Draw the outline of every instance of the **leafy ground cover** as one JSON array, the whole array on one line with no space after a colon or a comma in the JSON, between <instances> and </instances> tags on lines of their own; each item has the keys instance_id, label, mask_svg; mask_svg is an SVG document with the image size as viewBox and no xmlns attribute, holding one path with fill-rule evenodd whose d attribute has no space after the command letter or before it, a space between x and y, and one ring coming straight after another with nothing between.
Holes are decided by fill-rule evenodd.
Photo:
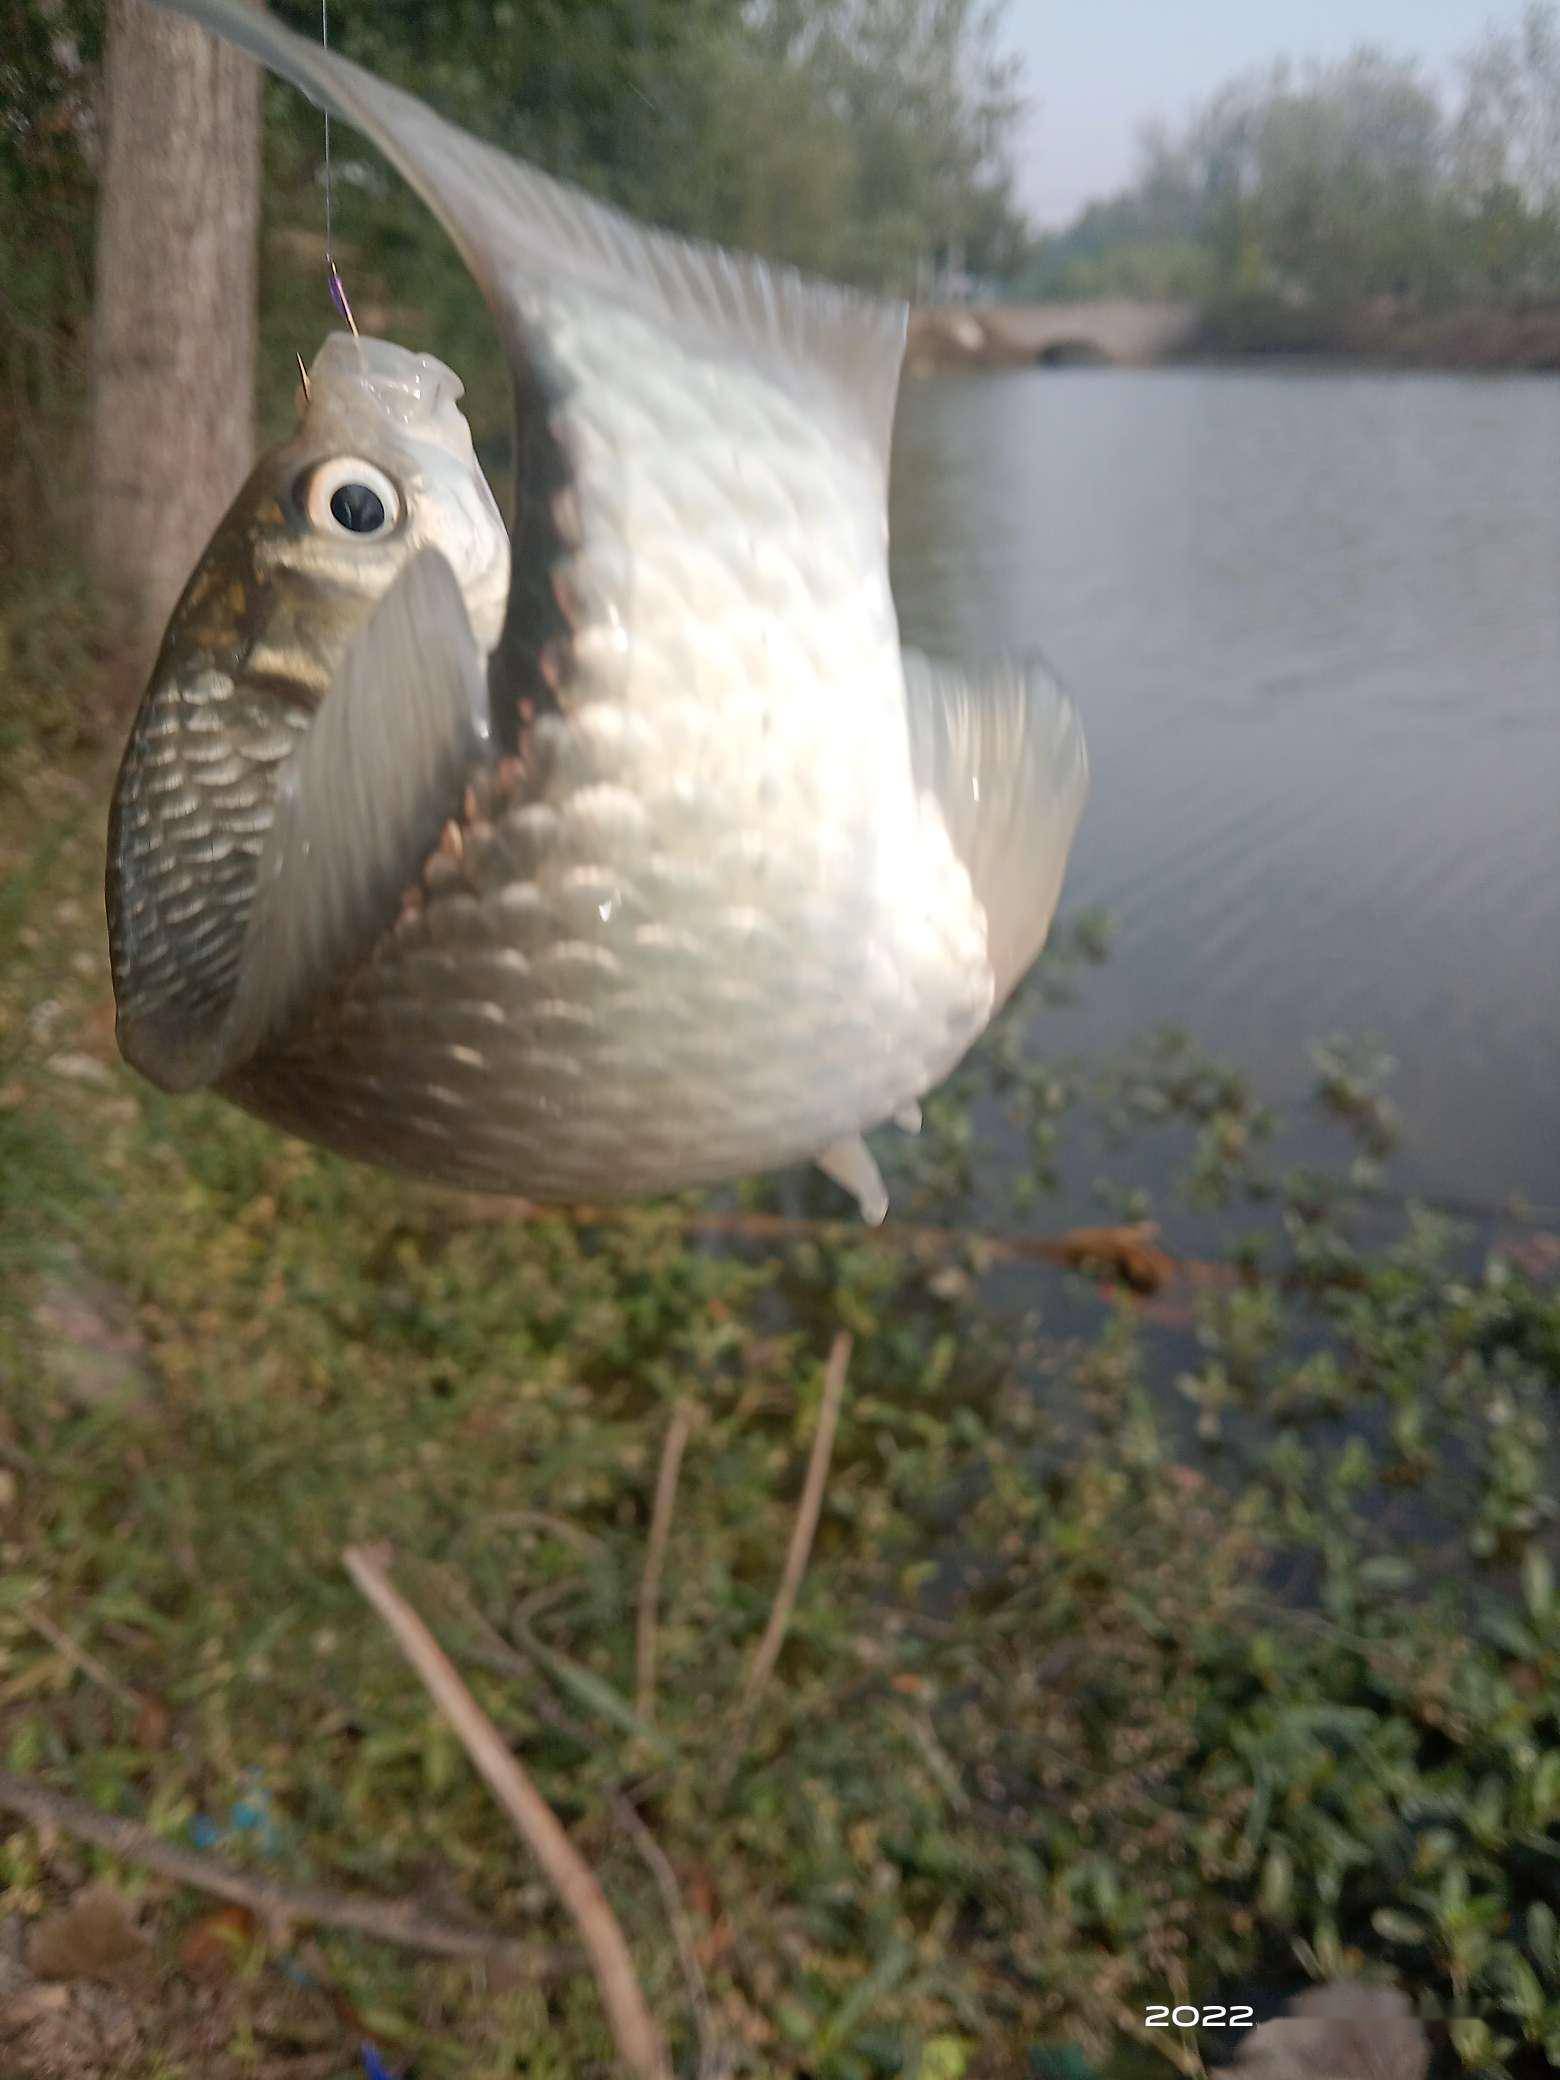
<instances>
[{"instance_id":1,"label":"leafy ground cover","mask_svg":"<svg viewBox=\"0 0 1560 2080\"><path fill-rule=\"evenodd\" d=\"M1149 2003L1253 2001L1260 2016L1313 1977L1394 1980L1432 2021L1453 2069L1537 2074L1560 2056L1560 1630L1554 1480L1560 1420L1560 1246L1531 1220L1472 1232L1371 1199L1395 1129L1374 1060L1336 1043L1318 1057L1319 1097L1339 1124L1333 1172L1287 1165L1284 1132L1238 1074L1174 1035L1144 1036L1111 1063L1067 1064L1047 1041L1046 1004L1103 936L1085 919L893 1164L899 1241L840 1224L827 1186L789 1181L597 1219L509 1215L305 1150L215 1100L166 1101L117 1064L99 891L109 771L91 725L91 631L55 600L7 618L0 763L0 1759L6 1771L277 1882L402 1897L448 1925L514 1933L524 1956L494 1967L317 1928L281 1932L12 1810L0 1823L0 2063L7 2073L329 2080L379 2065L428 2080L573 2079L610 2070L610 2042L569 1925L340 1565L347 1544L389 1539L398 1575L592 1863L621 1919L681 2072L856 2079L1201 2072L1233 2039L1145 2025ZM910 1226L972 1222L971 1186L999 1172L1013 1226L1052 1227L1102 1165L1098 1220L1159 1216L1134 1288L967 1237L913 1247ZM737 1709L790 1537L832 1336L856 1339L818 1538L775 1674L746 1722ZM674 1422L688 1435L658 1598L654 1693L643 1688L638 1610L662 1446ZM1144 1196L1148 1144L1180 1182Z\"/></svg>"}]
</instances>

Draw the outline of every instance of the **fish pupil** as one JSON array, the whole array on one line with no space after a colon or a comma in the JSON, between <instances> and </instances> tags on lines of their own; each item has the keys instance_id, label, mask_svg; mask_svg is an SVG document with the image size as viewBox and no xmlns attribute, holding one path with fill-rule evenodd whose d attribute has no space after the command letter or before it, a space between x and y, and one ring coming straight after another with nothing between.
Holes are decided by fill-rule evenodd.
<instances>
[{"instance_id":1,"label":"fish pupil","mask_svg":"<svg viewBox=\"0 0 1560 2080\"><path fill-rule=\"evenodd\" d=\"M339 486L330 497L330 510L340 525L352 533L370 534L378 531L385 521L385 510L381 499L369 486L360 482L351 482Z\"/></svg>"}]
</instances>

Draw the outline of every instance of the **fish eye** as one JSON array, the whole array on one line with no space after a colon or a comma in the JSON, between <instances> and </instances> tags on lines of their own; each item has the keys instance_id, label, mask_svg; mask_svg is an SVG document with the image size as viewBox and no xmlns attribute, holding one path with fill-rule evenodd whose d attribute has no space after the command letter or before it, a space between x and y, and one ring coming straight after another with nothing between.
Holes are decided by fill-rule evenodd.
<instances>
[{"instance_id":1,"label":"fish eye","mask_svg":"<svg viewBox=\"0 0 1560 2080\"><path fill-rule=\"evenodd\" d=\"M310 471L298 488L298 497L312 526L321 532L370 539L390 532L400 519L401 503L396 488L381 470L359 457L342 456L320 464Z\"/></svg>"}]
</instances>

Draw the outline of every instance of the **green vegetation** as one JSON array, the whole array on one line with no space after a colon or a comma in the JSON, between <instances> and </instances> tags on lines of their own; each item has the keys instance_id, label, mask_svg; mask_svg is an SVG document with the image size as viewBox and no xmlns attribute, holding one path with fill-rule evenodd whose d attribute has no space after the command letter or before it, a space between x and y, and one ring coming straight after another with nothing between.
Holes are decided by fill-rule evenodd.
<instances>
[{"instance_id":1,"label":"green vegetation","mask_svg":"<svg viewBox=\"0 0 1560 2080\"><path fill-rule=\"evenodd\" d=\"M1379 1054L1334 1038L1316 1050L1318 1118L1302 1133L1180 1034L1146 1035L1108 1063L1066 1061L1051 1013L1109 943L1102 919L1078 918L912 1142L887 1149L896 1222L873 1238L812 1178L587 1220L516 1216L370 1174L289 1142L211 1098L172 1104L124 1071L114 1051L100 885L116 688L84 587L71 577L90 265L92 9L27 7L0 63L0 337L0 1508L0 1766L288 1884L357 1888L518 1933L548 1968L501 1978L335 1932L273 1936L53 1830L0 1820L0 2035L7 2074L112 2072L118 2080L346 2080L364 2037L423 2080L586 2080L611 2058L593 1987L565 1955L572 1931L339 1564L347 1543L388 1537L412 1594L603 1880L684 2073L713 2041L739 2074L841 2080L1196 2074L1217 2045L1143 2027L1147 2002L1255 1997L1354 1972L1399 1981L1472 2073L1533 2075L1560 2059L1560 1594L1556 1594L1560 1242L1523 1223L1459 1233L1382 1195L1396 1127ZM491 132L653 215L893 283L948 243L1013 240L999 157L1010 87L971 5L406 7L385 50L380 11L336 0L337 39ZM344 146L340 254L363 317L407 318L468 377L480 432L503 420L496 360L438 236ZM314 118L271 90L264 367L273 418L323 324ZM141 1901L154 1958L128 1989L37 1989L13 1951L103 1870ZM857 1338L818 1542L776 1672L742 1741L732 1712L774 1595L834 1334ZM1193 294L1233 279L1260 315L1288 221L1271 194L1261 211L1120 223ZM992 1243L1095 1175L1101 1219L1165 1224L1094 1248L1128 1275L1119 1288ZM654 1703L636 1696L636 1611L663 1438L679 1406L694 1411L662 1584ZM679 1914L625 1812L639 1814L671 1866ZM1374 74L1412 141L1418 102ZM1196 1224L1199 1261L1166 1254ZM1553 207L1522 187L1521 225Z\"/></svg>"},{"instance_id":2,"label":"green vegetation","mask_svg":"<svg viewBox=\"0 0 1560 2080\"><path fill-rule=\"evenodd\" d=\"M407 0L390 12L368 0L334 0L331 43L490 140L657 223L773 256L847 281L907 293L954 249L979 271L1003 272L1024 248L1026 228L1012 201L1006 149L1022 105L1015 69L998 47L999 8L973 0L637 0L484 0ZM0 287L7 304L6 354L51 346L50 370L89 307L95 129L92 113L103 9L93 0L23 0L0 62ZM337 212L344 273L352 260L435 323L459 308L454 336L466 342L472 296L460 264L419 204L350 128L337 127ZM272 80L267 91L268 304L304 305L310 352L329 317L320 252L322 133L319 115L302 96ZM305 35L319 35L319 13L304 0L280 0L274 11ZM310 294L297 296L299 249L308 249Z\"/></svg>"},{"instance_id":3,"label":"green vegetation","mask_svg":"<svg viewBox=\"0 0 1560 2080\"><path fill-rule=\"evenodd\" d=\"M1416 62L1368 48L1329 64L1277 64L1229 82L1176 130L1153 128L1143 138L1140 176L1124 194L1088 207L1073 227L1045 242L1018 282L1023 293L1068 296L1119 294L1186 297L1207 307L1210 345L1299 347L1333 342L1346 315L1370 299L1389 299L1415 312L1470 304L1511 308L1560 297L1560 12L1551 0L1532 0L1516 24L1490 28L1464 64L1460 96L1451 104Z\"/></svg>"},{"instance_id":4,"label":"green vegetation","mask_svg":"<svg viewBox=\"0 0 1560 2080\"><path fill-rule=\"evenodd\" d=\"M907 291L939 253L974 240L984 261L1022 230L1009 201L1004 148L1019 106L1013 67L997 50L998 9L978 0L686 0L593 0L593 4L462 5L440 0L397 6L393 19L369 0L341 0L332 9L332 42L386 76L412 85L442 111L553 172L582 183L651 222L760 251L840 278ZM296 95L278 115L311 163L319 159L318 118ZM303 0L276 9L306 35L318 35L318 14Z\"/></svg>"},{"instance_id":5,"label":"green vegetation","mask_svg":"<svg viewBox=\"0 0 1560 2080\"><path fill-rule=\"evenodd\" d=\"M100 910L102 762L13 734L0 780L0 1762L292 1884L358 1887L488 1919L552 1951L570 1930L339 1563L347 1542L391 1538L402 1579L602 1876L684 2072L696 2067L695 1967L711 2032L745 2074L834 2076L1201 2071L1192 2037L1142 2027L1149 2000L1222 1999L1352 1971L1400 1979L1424 2014L1447 2016L1468 2071L1534 2073L1560 2053L1554 1902L1560 1841L1560 1596L1555 1587L1560 1250L1524 1232L1504 1251L1364 1199L1392 1133L1378 1059L1334 1041L1318 1053L1318 1097L1340 1156L1333 1175L1290 1169L1284 1129L1234 1071L1165 1034L1085 1068L1046 1046L1048 1007L1107 946L1083 919L893 1165L897 1221L969 1225L968 1241L924 1250L826 1220L796 1233L698 1234L692 1199L585 1225L563 1215L495 1220L476 1202L387 1180L286 1141L215 1100L166 1101L115 1061ZM122 2077L352 2074L359 2033L423 2077L600 2073L608 2056L595 1994L581 1972L516 1986L340 1933L275 1945L113 1860L10 1819L0 1826L0 1912L33 1927L103 1868L144 1899L155 1970L124 2003ZM1183 1172L1165 1226L1219 1215L1226 1243L1148 1299L1021 1259L993 1290L969 1182L994 1176L983 1134L1032 1151L1019 1203L1099 1168L1130 1182L1161 1142ZM818 1544L778 1669L740 1751L731 1714L777 1583L832 1332L857 1336ZM665 1564L654 1713L635 1703L635 1613L661 1442L678 1401L696 1412ZM676 1874L692 1968L680 1962L660 1884L620 1814L630 1801ZM48 2038L12 2039L7 2071L43 2071ZM781 1204L770 1184L715 1203L736 1218ZM1148 1212L1140 1190L1101 1182L1107 1214ZM835 1216L838 1196L809 1181L803 1211Z\"/></svg>"},{"instance_id":6,"label":"green vegetation","mask_svg":"<svg viewBox=\"0 0 1560 2080\"><path fill-rule=\"evenodd\" d=\"M871 287L909 293L955 250L974 268L998 274L1015 264L1028 236L1012 197L1006 150L1021 105L1016 78L996 39L1000 9L972 0L614 0L407 0L390 11L370 0L333 0L331 42L489 139L654 221ZM21 0L0 50L0 589L0 612L32 613L25 596L75 554L81 528L98 142L94 109L102 35L102 0ZM422 205L347 125L335 128L336 256L365 329L414 338L461 372L478 439L508 438L509 389L487 317L456 254ZM262 436L272 438L289 422L297 352L310 359L335 319L325 289L320 115L302 96L274 80L267 84L259 392ZM308 0L283 0L274 10L310 37L320 24Z\"/></svg>"}]
</instances>

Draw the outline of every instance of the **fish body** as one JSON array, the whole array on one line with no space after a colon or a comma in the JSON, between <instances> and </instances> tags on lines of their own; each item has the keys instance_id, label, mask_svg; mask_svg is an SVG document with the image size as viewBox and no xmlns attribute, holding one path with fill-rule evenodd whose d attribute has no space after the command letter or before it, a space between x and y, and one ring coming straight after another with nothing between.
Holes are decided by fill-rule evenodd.
<instances>
[{"instance_id":1,"label":"fish body","mask_svg":"<svg viewBox=\"0 0 1560 2080\"><path fill-rule=\"evenodd\" d=\"M411 100L244 9L196 0L184 9L248 44L373 135L442 214L495 307L515 374L518 439L514 533L507 543L445 369L388 343L331 338L315 362L296 437L260 460L177 607L127 752L111 822L108 905L122 1047L151 1078L175 1089L210 1083L280 1125L356 1156L454 1184L567 1200L660 1191L816 1156L879 1218L886 1202L859 1133L907 1109L954 1066L1042 943L1087 779L1077 716L1040 670L971 678L902 652L887 571L884 482L904 314L642 229L466 137Z\"/></svg>"}]
</instances>

